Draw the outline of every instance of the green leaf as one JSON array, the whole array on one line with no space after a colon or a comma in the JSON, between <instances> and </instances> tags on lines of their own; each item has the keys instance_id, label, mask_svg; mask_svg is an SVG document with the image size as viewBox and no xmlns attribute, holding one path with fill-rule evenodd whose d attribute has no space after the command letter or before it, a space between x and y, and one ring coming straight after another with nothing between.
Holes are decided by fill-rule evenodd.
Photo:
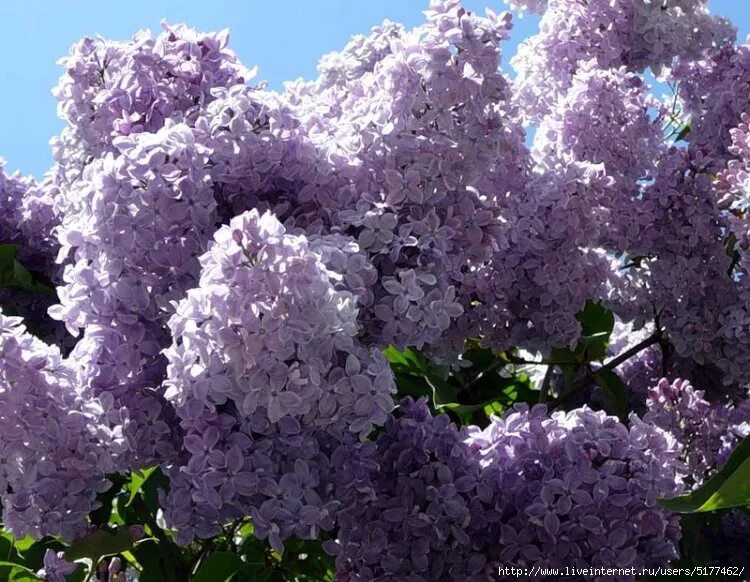
<instances>
[{"instance_id":1,"label":"green leaf","mask_svg":"<svg viewBox=\"0 0 750 582\"><path fill-rule=\"evenodd\" d=\"M18 247L12 244L0 244L0 271L12 270L12 265L17 253Z\"/></svg>"},{"instance_id":2,"label":"green leaf","mask_svg":"<svg viewBox=\"0 0 750 582\"><path fill-rule=\"evenodd\" d=\"M456 403L458 399L458 389L445 380L438 376L426 376L425 378L432 390L433 402L434 406L439 409L450 405Z\"/></svg>"},{"instance_id":3,"label":"green leaf","mask_svg":"<svg viewBox=\"0 0 750 582\"><path fill-rule=\"evenodd\" d=\"M721 470L697 490L687 495L675 498L658 500L664 507L678 513L697 513L750 505L750 438L746 438L737 446L727 462Z\"/></svg>"},{"instance_id":4,"label":"green leaf","mask_svg":"<svg viewBox=\"0 0 750 582\"><path fill-rule=\"evenodd\" d=\"M418 352L409 348L402 350L398 350L395 346L390 346L383 351L390 364L392 369L396 372L410 374L419 376L423 374L425 370L425 358Z\"/></svg>"},{"instance_id":5,"label":"green leaf","mask_svg":"<svg viewBox=\"0 0 750 582\"><path fill-rule=\"evenodd\" d=\"M614 327L614 314L599 303L589 300L583 310L576 315L582 326L582 335L575 353L583 355L586 361L602 360L606 356L609 339Z\"/></svg>"},{"instance_id":6,"label":"green leaf","mask_svg":"<svg viewBox=\"0 0 750 582\"><path fill-rule=\"evenodd\" d=\"M164 548L160 547L159 543L152 539L147 539L137 542L131 551L141 569L138 578L138 582L177 582L177 578L175 574L175 564L173 560L170 560L170 553L164 551Z\"/></svg>"},{"instance_id":7,"label":"green leaf","mask_svg":"<svg viewBox=\"0 0 750 582\"><path fill-rule=\"evenodd\" d=\"M126 484L126 488L129 493L128 499L126 506L130 505L139 493L146 482L156 470L157 466L149 468L131 472L129 482Z\"/></svg>"},{"instance_id":8,"label":"green leaf","mask_svg":"<svg viewBox=\"0 0 750 582\"><path fill-rule=\"evenodd\" d=\"M125 479L119 475L111 475L109 478L113 485L108 490L98 494L97 499L101 505L89 515L91 522L95 525L106 525L111 522L114 499L120 492Z\"/></svg>"},{"instance_id":9,"label":"green leaf","mask_svg":"<svg viewBox=\"0 0 750 582\"><path fill-rule=\"evenodd\" d=\"M691 131L691 126L689 123L682 127L682 128L675 138L675 141L679 141L684 140Z\"/></svg>"},{"instance_id":10,"label":"green leaf","mask_svg":"<svg viewBox=\"0 0 750 582\"><path fill-rule=\"evenodd\" d=\"M14 544L15 548L20 552L24 552L26 551L37 542L30 536L27 536L19 540L16 540Z\"/></svg>"},{"instance_id":11,"label":"green leaf","mask_svg":"<svg viewBox=\"0 0 750 582\"><path fill-rule=\"evenodd\" d=\"M619 376L614 371L607 369L593 372L592 377L596 383L602 388L608 400L613 407L617 415L622 421L626 420L629 412L628 395L627 387L624 384Z\"/></svg>"},{"instance_id":12,"label":"green leaf","mask_svg":"<svg viewBox=\"0 0 750 582\"><path fill-rule=\"evenodd\" d=\"M553 348L550 353L550 360L558 365L563 374L567 384L571 384L576 378L580 367L583 362L584 358L579 356L577 353L565 348Z\"/></svg>"},{"instance_id":13,"label":"green leaf","mask_svg":"<svg viewBox=\"0 0 750 582\"><path fill-rule=\"evenodd\" d=\"M44 579L36 575L35 572L21 565L9 562L0 561L0 579L2 579L14 582L37 582Z\"/></svg>"},{"instance_id":14,"label":"green leaf","mask_svg":"<svg viewBox=\"0 0 750 582\"><path fill-rule=\"evenodd\" d=\"M53 288L35 279L31 273L18 261L16 257L18 249L17 245L7 244L0 244L0 288L7 287L18 288L41 293L51 292Z\"/></svg>"},{"instance_id":15,"label":"green leaf","mask_svg":"<svg viewBox=\"0 0 750 582\"><path fill-rule=\"evenodd\" d=\"M243 557L245 563L249 566L256 568L263 568L266 560L266 544L254 536L253 529L250 524L247 524L240 529L240 534L243 538L240 547L240 553Z\"/></svg>"},{"instance_id":16,"label":"green leaf","mask_svg":"<svg viewBox=\"0 0 750 582\"><path fill-rule=\"evenodd\" d=\"M98 563L100 559L104 557L118 554L131 549L135 541L127 528L119 528L113 531L103 530L98 530L78 540L69 547L65 552L65 556L68 561L74 561L86 558L90 559L94 564Z\"/></svg>"},{"instance_id":17,"label":"green leaf","mask_svg":"<svg viewBox=\"0 0 750 582\"><path fill-rule=\"evenodd\" d=\"M208 557L200 566L192 578L192 582L226 582L232 579L232 577L244 568L245 564L238 555L228 552L216 552Z\"/></svg>"},{"instance_id":18,"label":"green leaf","mask_svg":"<svg viewBox=\"0 0 750 582\"><path fill-rule=\"evenodd\" d=\"M592 336L602 334L610 335L614 328L615 319L613 313L598 302L589 300L582 311L578 313L576 317L582 325L582 335L587 336Z\"/></svg>"}]
</instances>

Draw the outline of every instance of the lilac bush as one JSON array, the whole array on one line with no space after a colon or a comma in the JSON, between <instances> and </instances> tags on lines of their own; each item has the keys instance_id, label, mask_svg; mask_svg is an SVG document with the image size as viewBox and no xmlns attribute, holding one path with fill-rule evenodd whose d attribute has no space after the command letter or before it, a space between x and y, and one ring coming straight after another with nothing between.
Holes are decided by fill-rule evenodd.
<instances>
[{"instance_id":1,"label":"lilac bush","mask_svg":"<svg viewBox=\"0 0 750 582\"><path fill-rule=\"evenodd\" d=\"M166 22L157 36L143 30L127 41L83 38L60 63L65 69L54 93L65 128L51 142L55 163L41 180L0 169L0 490L2 525L0 574L63 580L185 579L227 576L264 580L493 580L501 567L630 567L727 563L726 546L747 528L742 498L726 475L743 464L750 425L750 230L748 220L750 172L750 60L731 23L710 13L706 0L506 0L519 16L539 15L539 31L522 42L508 72L502 47L514 25L512 12L476 14L456 0L432 0L414 30L388 20L320 59L317 77L272 90L229 49L228 32L206 33ZM676 515L707 490L714 514Z\"/></svg>"}]
</instances>

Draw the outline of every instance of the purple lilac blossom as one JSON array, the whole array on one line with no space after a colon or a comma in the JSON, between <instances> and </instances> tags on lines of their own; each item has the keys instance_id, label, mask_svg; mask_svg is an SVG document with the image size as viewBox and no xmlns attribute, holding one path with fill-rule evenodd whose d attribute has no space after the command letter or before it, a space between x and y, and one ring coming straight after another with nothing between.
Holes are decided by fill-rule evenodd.
<instances>
[{"instance_id":1,"label":"purple lilac blossom","mask_svg":"<svg viewBox=\"0 0 750 582\"><path fill-rule=\"evenodd\" d=\"M551 109L560 92L565 92L581 63L594 59L598 67L605 70L625 66L637 73L649 67L658 72L672 64L673 58L678 56L691 60L700 58L706 51L734 40L735 30L726 20L709 14L706 0L684 0L666 3L649 0L592 0L586 3L575 0L550 0L540 22L538 33L522 42L512 63L517 72L515 84L515 98L529 121L537 121Z\"/></svg>"},{"instance_id":2,"label":"purple lilac blossom","mask_svg":"<svg viewBox=\"0 0 750 582\"><path fill-rule=\"evenodd\" d=\"M58 115L68 124L60 135L51 141L61 180L67 185L78 179L85 165L109 152L116 152L114 141L119 137L145 132L154 134L170 119L191 125L204 106L213 99L212 90L218 87L227 87L249 81L255 74L239 63L234 53L227 48L229 34L227 30L216 33L200 33L183 25L171 25L162 21L163 31L155 38L146 30L140 31L129 41L117 42L99 38L84 38L72 47L69 55L58 62L66 70L53 92L58 102Z\"/></svg>"},{"instance_id":3,"label":"purple lilac blossom","mask_svg":"<svg viewBox=\"0 0 750 582\"><path fill-rule=\"evenodd\" d=\"M0 312L0 433L3 451L0 460L0 489L2 496L4 525L18 538L31 535L37 539L46 535L60 535L69 540L87 532L87 515L98 507L97 495L111 486L105 475L122 469L121 460L128 448L122 431L123 411L113 408L113 397L106 393L96 397L86 380L91 366L87 361L86 342L79 342L69 360L63 360L58 348L44 343L27 333L19 318L7 317Z\"/></svg>"},{"instance_id":4,"label":"purple lilac blossom","mask_svg":"<svg viewBox=\"0 0 750 582\"><path fill-rule=\"evenodd\" d=\"M671 433L682 446L681 458L687 468L687 485L692 488L697 488L721 468L739 441L750 434L750 400L745 399L736 404L729 402L710 403L704 397L704 391L695 389L688 381L679 379L671 382L662 378L649 392L647 405L648 411L644 416L644 421Z\"/></svg>"},{"instance_id":5,"label":"purple lilac blossom","mask_svg":"<svg viewBox=\"0 0 750 582\"><path fill-rule=\"evenodd\" d=\"M493 491L482 479L478 455L464 440L467 435L455 427L446 415L432 416L424 400L415 402L408 398L401 403L399 415L389 420L375 441L373 459L375 466L367 481L359 485L355 495L338 495L343 506L338 515L339 530L335 541L326 542L325 549L336 556L337 580L364 581L410 579L415 581L440 580L491 580L495 573L488 561L487 546L502 515L493 505Z\"/></svg>"},{"instance_id":6,"label":"purple lilac blossom","mask_svg":"<svg viewBox=\"0 0 750 582\"><path fill-rule=\"evenodd\" d=\"M343 273L328 270L324 260L346 260L357 253L357 245L323 237L313 242L303 236L288 234L274 215L253 210L238 216L216 232L210 250L199 258L202 266L199 284L181 301L169 323L174 342L166 352L169 363L166 397L173 403L184 431L184 460L172 468L172 487L166 500L168 521L180 530L180 540L214 536L223 522L247 513L252 516L256 534L279 549L290 534L313 539L319 531L331 529L336 503L323 488L330 460L316 439L325 432L365 436L377 425L384 424L393 405L391 394L395 389L392 373L382 353L360 345L357 297L341 287Z\"/></svg>"},{"instance_id":7,"label":"purple lilac blossom","mask_svg":"<svg viewBox=\"0 0 750 582\"><path fill-rule=\"evenodd\" d=\"M65 560L63 552L57 552L51 549L47 549L43 558L43 568L37 572L37 576L48 582L67 582L68 576L76 570L78 564L70 563Z\"/></svg>"},{"instance_id":8,"label":"purple lilac blossom","mask_svg":"<svg viewBox=\"0 0 750 582\"><path fill-rule=\"evenodd\" d=\"M11 244L17 247L17 260L35 276L52 285L60 282L62 270L55 262L59 246L53 231L61 219L54 205L58 192L50 175L40 183L29 177L23 177L18 173L9 176L4 170L4 161L0 158L0 244ZM54 292L43 293L17 289L2 288L0 292L0 305L25 318L26 324L42 339L68 349L74 343L60 323L52 321L47 315L47 310L56 300Z\"/></svg>"},{"instance_id":9,"label":"purple lilac blossom","mask_svg":"<svg viewBox=\"0 0 750 582\"><path fill-rule=\"evenodd\" d=\"M638 567L663 563L676 557L680 537L679 518L658 506L656 498L676 496L682 491L680 445L670 434L631 415L628 428L617 419L586 407L548 415L544 406L529 407L518 404L501 418L497 418L484 430L474 429L468 441L481 455L483 490L482 495L488 499L495 494L503 509L499 543L492 555L499 564L523 566L559 566L573 563L589 566L602 566L615 563Z\"/></svg>"}]
</instances>

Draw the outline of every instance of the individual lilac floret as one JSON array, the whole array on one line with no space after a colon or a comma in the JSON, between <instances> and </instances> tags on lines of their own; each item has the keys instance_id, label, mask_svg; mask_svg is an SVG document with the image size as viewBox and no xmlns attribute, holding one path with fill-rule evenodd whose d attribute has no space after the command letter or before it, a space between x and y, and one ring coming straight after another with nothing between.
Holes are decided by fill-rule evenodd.
<instances>
[{"instance_id":1,"label":"individual lilac floret","mask_svg":"<svg viewBox=\"0 0 750 582\"><path fill-rule=\"evenodd\" d=\"M69 575L75 571L79 565L65 561L64 552L57 552L51 549L47 549L44 555L43 562L43 568L38 571L37 575L47 582L66 582Z\"/></svg>"},{"instance_id":2,"label":"individual lilac floret","mask_svg":"<svg viewBox=\"0 0 750 582\"><path fill-rule=\"evenodd\" d=\"M657 505L657 498L674 496L681 492L679 446L670 434L631 416L629 429L616 418L584 407L567 413L556 412L549 416L542 404L530 409L525 405L519 404L502 418L495 418L485 430L473 430L468 442L481 453L483 468L480 496L488 502L494 495L503 513L498 543L490 555L498 564L522 566L559 566L574 563L584 566L600 566L616 563L625 567L663 564L676 557L680 532L678 519Z\"/></svg>"},{"instance_id":3,"label":"individual lilac floret","mask_svg":"<svg viewBox=\"0 0 750 582\"><path fill-rule=\"evenodd\" d=\"M453 580L457 581L490 579L486 543L491 542L491 528L501 517L492 504L492 493L486 498L480 476L479 459L474 449L463 442L465 437L445 415L432 416L424 399L416 402L408 398L401 403L399 416L390 419L376 439L373 459L377 464L368 482L358 485L358 495L339 495L344 505L338 515L338 539L325 543L326 549L336 556L337 579L355 581L411 580L418 581Z\"/></svg>"}]
</instances>

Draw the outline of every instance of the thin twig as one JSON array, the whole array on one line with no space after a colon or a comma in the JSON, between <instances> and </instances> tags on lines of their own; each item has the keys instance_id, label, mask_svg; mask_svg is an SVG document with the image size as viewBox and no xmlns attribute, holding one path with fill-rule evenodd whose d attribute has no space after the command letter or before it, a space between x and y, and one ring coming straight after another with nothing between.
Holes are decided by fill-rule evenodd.
<instances>
[{"instance_id":1,"label":"thin twig","mask_svg":"<svg viewBox=\"0 0 750 582\"><path fill-rule=\"evenodd\" d=\"M624 362L649 347L662 341L662 330L657 328L657 331L647 338L608 362L595 371L600 372L615 369ZM588 379L588 373L585 377L573 383L572 387L561 394L555 401L556 405L566 400L587 386Z\"/></svg>"}]
</instances>

